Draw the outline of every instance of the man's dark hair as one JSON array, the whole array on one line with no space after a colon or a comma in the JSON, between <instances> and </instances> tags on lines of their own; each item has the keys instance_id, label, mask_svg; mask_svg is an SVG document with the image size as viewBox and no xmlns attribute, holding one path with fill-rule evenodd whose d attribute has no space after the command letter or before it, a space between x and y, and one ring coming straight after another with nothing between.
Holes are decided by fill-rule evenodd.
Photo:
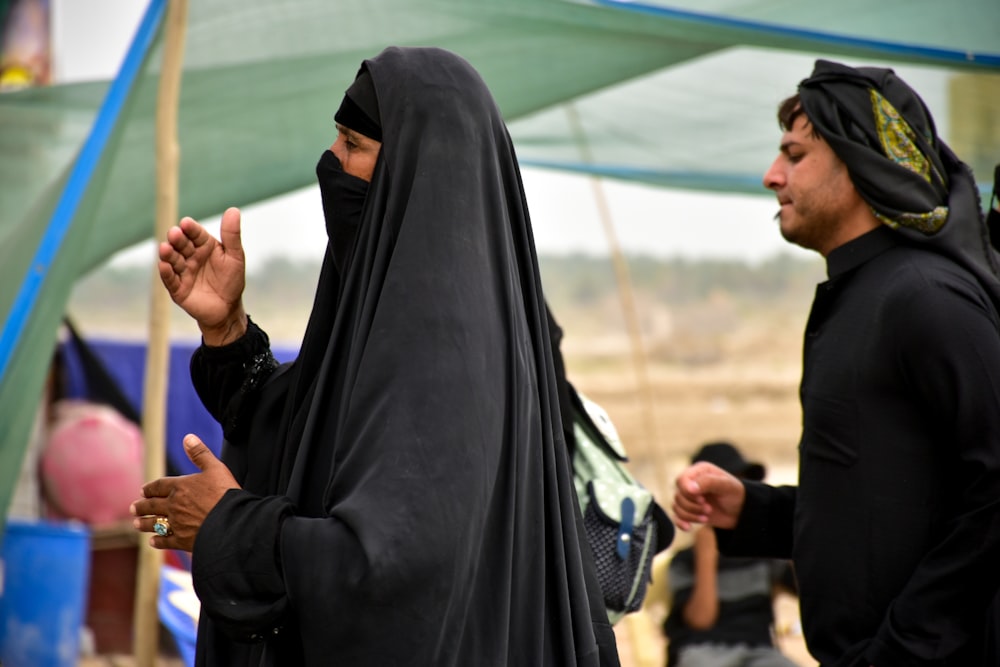
<instances>
[{"instance_id":1,"label":"man's dark hair","mask_svg":"<svg viewBox=\"0 0 1000 667\"><path fill-rule=\"evenodd\" d=\"M800 95L797 93L782 101L779 106L777 116L780 127L785 131L789 131L792 127L799 116L805 116L807 122L810 126L811 135L818 138L820 136L815 127L811 122L802 105Z\"/></svg>"}]
</instances>

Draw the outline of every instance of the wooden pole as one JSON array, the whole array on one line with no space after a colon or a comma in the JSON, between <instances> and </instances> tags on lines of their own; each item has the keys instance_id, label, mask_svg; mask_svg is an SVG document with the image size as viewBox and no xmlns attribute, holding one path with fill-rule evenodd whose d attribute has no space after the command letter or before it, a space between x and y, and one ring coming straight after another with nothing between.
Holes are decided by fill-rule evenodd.
<instances>
[{"instance_id":1,"label":"wooden pole","mask_svg":"<svg viewBox=\"0 0 1000 667\"><path fill-rule=\"evenodd\" d=\"M609 246L625 322L630 341L632 361L639 388L645 437L654 448L659 444L659 438L655 409L655 401L647 370L648 366L628 266L618 242L611 213L601 181L597 176L591 176L590 181L597 209ZM577 113L572 103L566 106L571 131L580 150L582 159L585 164L592 164L592 157Z\"/></svg>"},{"instance_id":2,"label":"wooden pole","mask_svg":"<svg viewBox=\"0 0 1000 667\"><path fill-rule=\"evenodd\" d=\"M164 36L156 118L156 210L154 240L163 241L167 231L178 220L179 147L177 137L177 123L187 12L187 0L171 0L168 9ZM171 302L162 286L154 262L154 273L150 297L149 337L145 370L143 410L144 462L145 479L150 480L165 476L165 449L166 395L169 357L169 325ZM134 614L133 650L136 667L152 667L156 665L159 641L159 624L157 602L163 553L149 546L148 535L142 534L139 540L139 557Z\"/></svg>"}]
</instances>

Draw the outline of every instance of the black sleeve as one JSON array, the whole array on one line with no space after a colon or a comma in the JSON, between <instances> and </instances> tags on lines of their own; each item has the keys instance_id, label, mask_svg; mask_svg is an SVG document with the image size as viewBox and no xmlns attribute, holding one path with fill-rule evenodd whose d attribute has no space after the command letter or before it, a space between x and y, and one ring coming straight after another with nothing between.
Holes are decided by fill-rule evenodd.
<instances>
[{"instance_id":1,"label":"black sleeve","mask_svg":"<svg viewBox=\"0 0 1000 667\"><path fill-rule=\"evenodd\" d=\"M291 500L281 496L259 497L240 489L231 489L209 513L197 536L192 555L192 580L203 610L225 634L238 641L249 642L259 641L282 631L288 608L288 597L282 571L279 546L282 523L295 512Z\"/></svg>"},{"instance_id":2,"label":"black sleeve","mask_svg":"<svg viewBox=\"0 0 1000 667\"><path fill-rule=\"evenodd\" d=\"M774 487L758 482L744 481L746 492L745 503L737 526L731 530L715 529L720 552L728 556L739 556L787 559L792 558L793 530L793 520L798 488L791 486Z\"/></svg>"},{"instance_id":3,"label":"black sleeve","mask_svg":"<svg viewBox=\"0 0 1000 667\"><path fill-rule=\"evenodd\" d=\"M250 403L254 393L278 366L270 348L268 335L248 318L248 329L242 337L227 345L218 347L202 345L192 355L190 369L193 386L206 409L222 425L224 437L231 441L238 437L236 430L241 421L240 417Z\"/></svg>"}]
</instances>

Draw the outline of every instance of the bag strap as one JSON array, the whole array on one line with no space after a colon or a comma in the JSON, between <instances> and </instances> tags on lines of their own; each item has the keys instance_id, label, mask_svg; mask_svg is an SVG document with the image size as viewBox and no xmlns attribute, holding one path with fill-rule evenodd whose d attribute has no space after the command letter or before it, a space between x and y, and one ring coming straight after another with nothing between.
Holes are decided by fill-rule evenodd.
<instances>
[{"instance_id":1,"label":"bag strap","mask_svg":"<svg viewBox=\"0 0 1000 667\"><path fill-rule=\"evenodd\" d=\"M571 383L567 382L571 404L573 409L574 417L585 430L592 441L598 445L605 455L614 460L621 462L628 462L628 457L620 454L608 441L602 431L593 420L582 399Z\"/></svg>"}]
</instances>

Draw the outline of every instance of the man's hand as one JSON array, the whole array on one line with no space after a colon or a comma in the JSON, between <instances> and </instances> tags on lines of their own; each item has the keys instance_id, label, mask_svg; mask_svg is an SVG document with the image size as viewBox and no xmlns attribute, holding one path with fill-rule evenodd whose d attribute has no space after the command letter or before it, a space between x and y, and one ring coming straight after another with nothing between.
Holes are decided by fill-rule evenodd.
<instances>
[{"instance_id":1,"label":"man's hand","mask_svg":"<svg viewBox=\"0 0 1000 667\"><path fill-rule=\"evenodd\" d=\"M135 517L133 524L138 531L155 533L156 518L166 517L171 532L165 536L155 535L151 537L150 544L157 549L174 549L192 551L197 534L207 515L229 489L240 488L230 471L197 436L189 434L184 439L184 447L189 459L198 466L200 472L178 477L165 477L152 481L143 487L143 497L131 504L130 511Z\"/></svg>"},{"instance_id":2,"label":"man's hand","mask_svg":"<svg viewBox=\"0 0 1000 667\"><path fill-rule=\"evenodd\" d=\"M736 526L745 500L745 489L741 480L712 464L705 462L698 462L684 470L676 481L676 491L673 502L673 509L676 525L686 531L690 530L693 524L705 524L718 528L729 529Z\"/></svg>"}]
</instances>

